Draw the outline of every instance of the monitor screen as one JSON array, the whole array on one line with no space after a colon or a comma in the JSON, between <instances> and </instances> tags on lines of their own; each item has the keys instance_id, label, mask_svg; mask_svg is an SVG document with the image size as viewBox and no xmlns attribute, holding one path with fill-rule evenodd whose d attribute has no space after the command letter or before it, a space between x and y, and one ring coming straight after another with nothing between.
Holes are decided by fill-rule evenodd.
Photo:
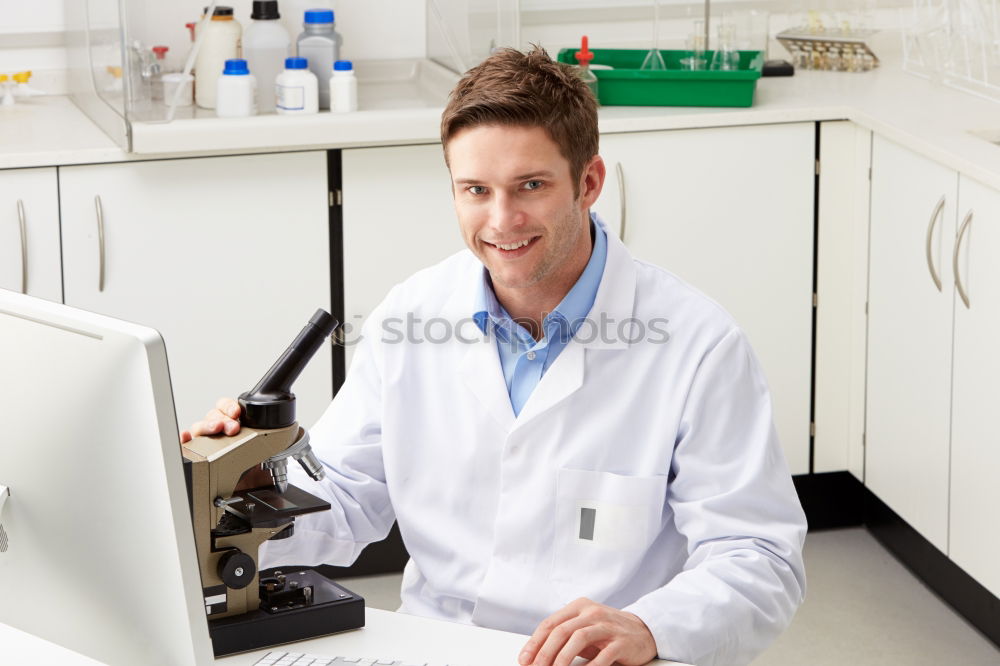
<instances>
[{"instance_id":1,"label":"monitor screen","mask_svg":"<svg viewBox=\"0 0 1000 666\"><path fill-rule=\"evenodd\" d=\"M0 483L10 491L0 513L5 539L0 561L0 621L108 664L199 664L213 661L203 602L164 345L157 331L0 289Z\"/></svg>"}]
</instances>

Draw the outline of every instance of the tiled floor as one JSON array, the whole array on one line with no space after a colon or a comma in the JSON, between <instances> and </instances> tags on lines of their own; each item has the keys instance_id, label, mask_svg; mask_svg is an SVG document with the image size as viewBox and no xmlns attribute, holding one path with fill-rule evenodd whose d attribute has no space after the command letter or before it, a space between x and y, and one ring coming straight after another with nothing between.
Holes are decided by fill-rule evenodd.
<instances>
[{"instance_id":1,"label":"tiled floor","mask_svg":"<svg viewBox=\"0 0 1000 666\"><path fill-rule=\"evenodd\" d=\"M1000 650L957 615L905 569L862 528L811 533L807 539L805 554L808 582L807 598L787 632L756 662L754 666L1000 666ZM364 596L368 606L393 610L398 607L400 576L394 574L342 580L348 588Z\"/></svg>"}]
</instances>

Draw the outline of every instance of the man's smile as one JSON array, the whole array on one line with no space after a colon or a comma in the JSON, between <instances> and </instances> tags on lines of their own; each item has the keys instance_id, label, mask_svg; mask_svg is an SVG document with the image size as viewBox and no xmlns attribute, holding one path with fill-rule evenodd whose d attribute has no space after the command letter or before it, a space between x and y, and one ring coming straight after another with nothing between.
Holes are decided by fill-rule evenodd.
<instances>
[{"instance_id":1,"label":"man's smile","mask_svg":"<svg viewBox=\"0 0 1000 666\"><path fill-rule=\"evenodd\" d=\"M527 252L534 243L541 236L533 236L533 237L501 243L482 241L492 248L502 256L509 257L519 256Z\"/></svg>"}]
</instances>

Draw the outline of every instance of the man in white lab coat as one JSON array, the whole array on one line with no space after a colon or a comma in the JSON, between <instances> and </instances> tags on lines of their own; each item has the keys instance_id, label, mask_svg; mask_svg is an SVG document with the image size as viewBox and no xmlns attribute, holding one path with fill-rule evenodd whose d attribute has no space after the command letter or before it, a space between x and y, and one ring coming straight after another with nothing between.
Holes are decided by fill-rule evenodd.
<instances>
[{"instance_id":1,"label":"man in white lab coat","mask_svg":"<svg viewBox=\"0 0 1000 666\"><path fill-rule=\"evenodd\" d=\"M316 483L299 473L292 482L331 501L332 511L297 518L295 537L265 544L265 563L347 565L397 521L409 554L402 587L402 611L532 635L518 661L523 664L567 666L578 654L598 664L642 665L656 656L699 664L747 664L786 627L805 593L801 548L807 527L774 431L769 391L745 335L722 308L662 268L639 262L589 209L601 192L606 169L598 154L597 105L576 74L537 52L502 51L469 72L457 86L442 119L442 134L461 232L469 248L395 287L367 321L345 384L311 433L313 449L328 467L326 479ZM224 399L204 420L191 427L194 434L235 433L239 406Z\"/></svg>"}]
</instances>

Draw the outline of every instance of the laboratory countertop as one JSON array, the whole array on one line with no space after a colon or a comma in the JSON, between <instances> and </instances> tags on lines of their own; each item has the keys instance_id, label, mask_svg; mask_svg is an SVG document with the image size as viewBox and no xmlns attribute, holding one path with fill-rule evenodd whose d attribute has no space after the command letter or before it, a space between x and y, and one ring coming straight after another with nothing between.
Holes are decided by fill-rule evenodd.
<instances>
[{"instance_id":1,"label":"laboratory countertop","mask_svg":"<svg viewBox=\"0 0 1000 666\"><path fill-rule=\"evenodd\" d=\"M342 656L352 658L403 660L408 663L465 664L480 666L509 666L516 663L516 658L527 637L517 634L419 617L370 608L366 608L366 626L361 629L216 659L216 666L251 666L271 651L303 653L321 657ZM0 658L4 664L62 664L76 666L101 666L102 663L44 639L0 623ZM690 666L675 661L655 660L649 666ZM582 658L573 663L583 663Z\"/></svg>"},{"instance_id":2,"label":"laboratory countertop","mask_svg":"<svg viewBox=\"0 0 1000 666\"><path fill-rule=\"evenodd\" d=\"M903 71L898 55L898 36L886 35L877 48L884 65L868 73L800 71L792 77L762 78L758 83L755 102L751 108L603 107L600 111L600 132L609 133L848 119L929 158L1000 190L1000 147L990 141L1000 139L1000 103L925 80ZM152 159L171 157L427 143L438 142L440 109L423 98L417 108L378 108L351 114L300 116L260 116L240 119L192 118L165 124L137 123L133 125L134 154L124 153L83 115L66 97L37 97L11 108L0 108L0 169Z\"/></svg>"}]
</instances>

